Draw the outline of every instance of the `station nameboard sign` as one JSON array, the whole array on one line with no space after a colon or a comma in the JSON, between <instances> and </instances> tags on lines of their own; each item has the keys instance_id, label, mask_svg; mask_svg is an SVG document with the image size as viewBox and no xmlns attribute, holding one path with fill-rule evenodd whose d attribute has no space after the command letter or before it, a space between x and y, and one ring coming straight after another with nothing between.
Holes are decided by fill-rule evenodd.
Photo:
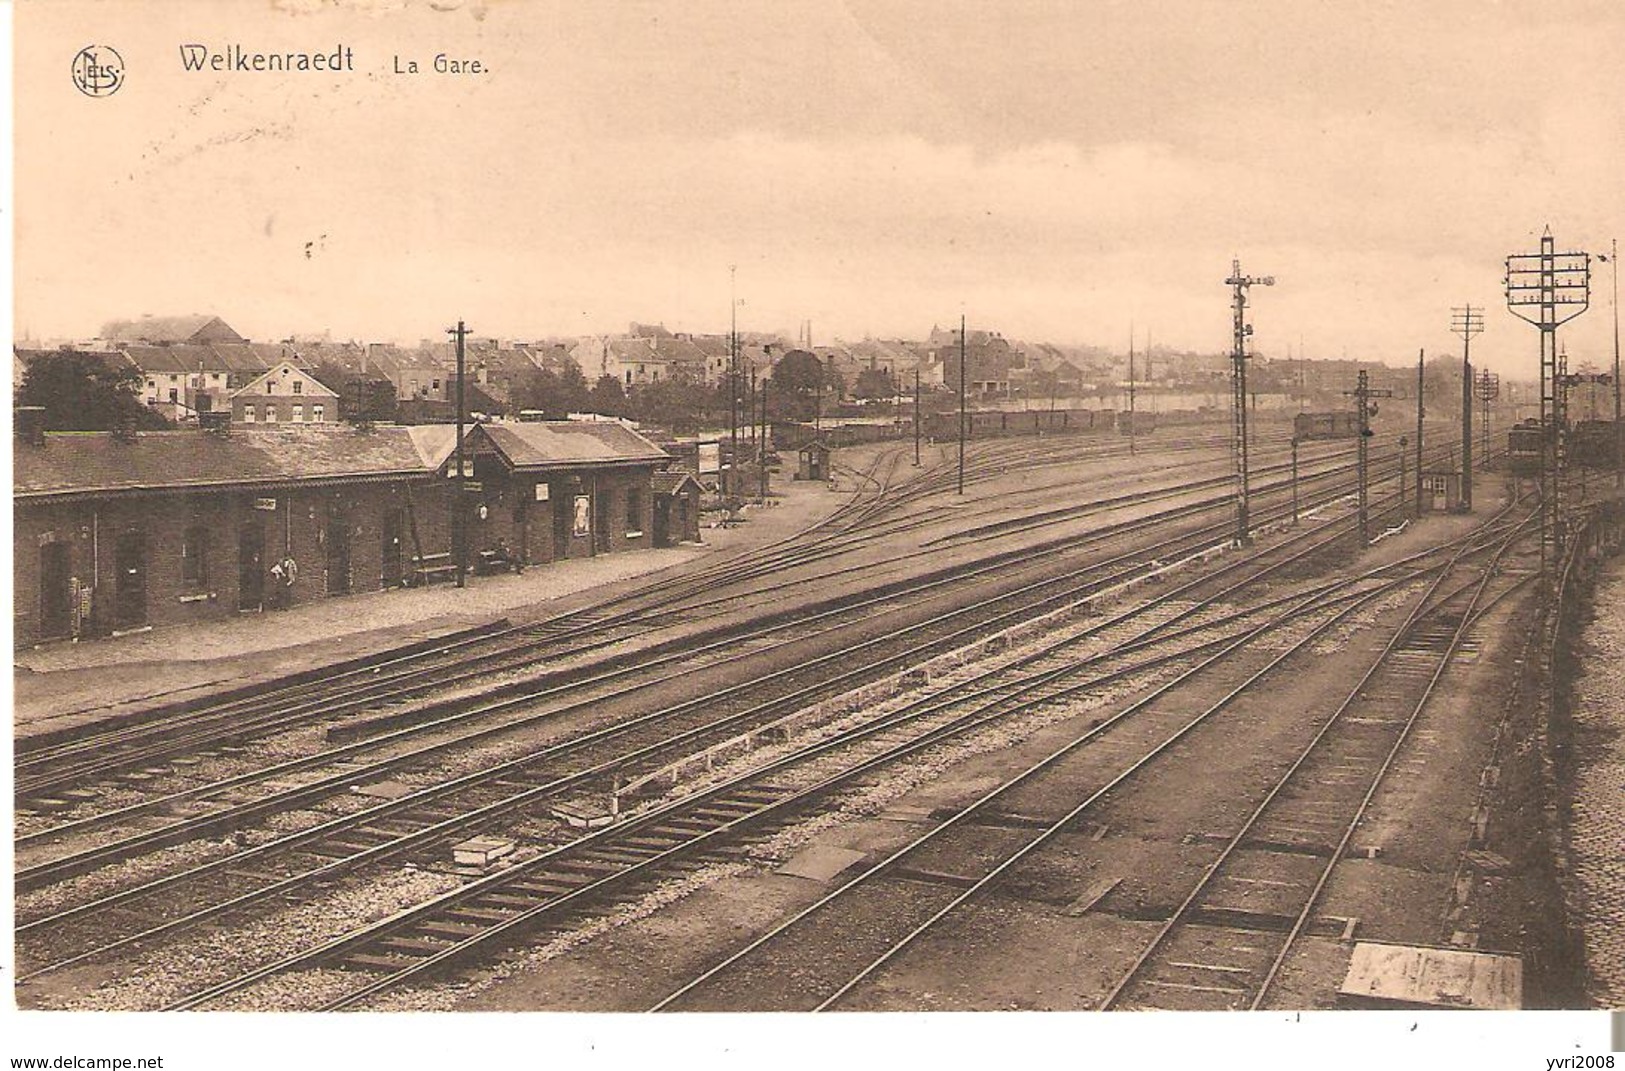
<instances>
[{"instance_id":1,"label":"station nameboard sign","mask_svg":"<svg viewBox=\"0 0 1625 1071\"><path fill-rule=\"evenodd\" d=\"M254 509L260 511L275 511L277 507L277 499L273 497L260 497L255 499Z\"/></svg>"}]
</instances>

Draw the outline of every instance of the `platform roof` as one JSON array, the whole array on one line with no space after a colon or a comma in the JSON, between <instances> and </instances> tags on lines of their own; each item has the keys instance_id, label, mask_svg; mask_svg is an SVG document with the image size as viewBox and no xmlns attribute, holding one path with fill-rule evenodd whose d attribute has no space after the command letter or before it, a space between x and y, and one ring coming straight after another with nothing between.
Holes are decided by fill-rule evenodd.
<instances>
[{"instance_id":1,"label":"platform roof","mask_svg":"<svg viewBox=\"0 0 1625 1071\"><path fill-rule=\"evenodd\" d=\"M18 443L14 450L14 498L18 503L120 494L165 492L306 483L329 483L431 475L453 450L454 430L448 426L378 426L366 431L340 424L234 427L228 436L191 430L139 432L124 438L105 432L47 433L43 447Z\"/></svg>"},{"instance_id":2,"label":"platform roof","mask_svg":"<svg viewBox=\"0 0 1625 1071\"><path fill-rule=\"evenodd\" d=\"M476 443L483 436L512 469L577 468L587 466L649 464L667 461L670 455L635 431L613 421L545 421L508 424L479 424L471 436Z\"/></svg>"}]
</instances>

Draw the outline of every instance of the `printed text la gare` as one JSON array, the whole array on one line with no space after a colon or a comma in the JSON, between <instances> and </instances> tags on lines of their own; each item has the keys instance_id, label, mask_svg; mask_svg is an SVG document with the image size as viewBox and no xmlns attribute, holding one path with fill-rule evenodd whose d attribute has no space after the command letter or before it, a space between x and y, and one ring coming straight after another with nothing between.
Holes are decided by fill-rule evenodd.
<instances>
[{"instance_id":1,"label":"printed text la gare","mask_svg":"<svg viewBox=\"0 0 1625 1071\"><path fill-rule=\"evenodd\" d=\"M479 58L462 58L450 56L445 53L437 53L428 68L438 74L451 74L476 75L490 72ZM397 54L392 57L393 74L420 74L420 65L416 59L404 58Z\"/></svg>"}]
</instances>

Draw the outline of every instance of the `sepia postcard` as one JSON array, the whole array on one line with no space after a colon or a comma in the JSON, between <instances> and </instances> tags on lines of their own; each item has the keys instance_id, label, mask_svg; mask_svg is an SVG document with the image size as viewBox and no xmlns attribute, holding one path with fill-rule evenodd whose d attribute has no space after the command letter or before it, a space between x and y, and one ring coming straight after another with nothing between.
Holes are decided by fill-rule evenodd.
<instances>
[{"instance_id":1,"label":"sepia postcard","mask_svg":"<svg viewBox=\"0 0 1625 1071\"><path fill-rule=\"evenodd\" d=\"M1610 1069L1625 1051L1625 502L1617 238L1625 222L1625 9L1617 4L1247 0L13 0L0 11L10 65L11 586L10 949L0 1051L13 1068L512 1067L927 1062L949 1066L1468 1061L1475 1067Z\"/></svg>"}]
</instances>

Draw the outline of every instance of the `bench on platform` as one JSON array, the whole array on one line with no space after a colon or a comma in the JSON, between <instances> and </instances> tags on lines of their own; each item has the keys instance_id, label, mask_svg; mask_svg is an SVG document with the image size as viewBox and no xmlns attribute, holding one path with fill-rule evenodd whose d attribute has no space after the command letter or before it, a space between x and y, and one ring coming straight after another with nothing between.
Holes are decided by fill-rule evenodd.
<instances>
[{"instance_id":1,"label":"bench on platform","mask_svg":"<svg viewBox=\"0 0 1625 1071\"><path fill-rule=\"evenodd\" d=\"M450 551L434 554L414 555L412 573L415 585L428 585L435 580L455 577L458 565L453 561Z\"/></svg>"}]
</instances>

